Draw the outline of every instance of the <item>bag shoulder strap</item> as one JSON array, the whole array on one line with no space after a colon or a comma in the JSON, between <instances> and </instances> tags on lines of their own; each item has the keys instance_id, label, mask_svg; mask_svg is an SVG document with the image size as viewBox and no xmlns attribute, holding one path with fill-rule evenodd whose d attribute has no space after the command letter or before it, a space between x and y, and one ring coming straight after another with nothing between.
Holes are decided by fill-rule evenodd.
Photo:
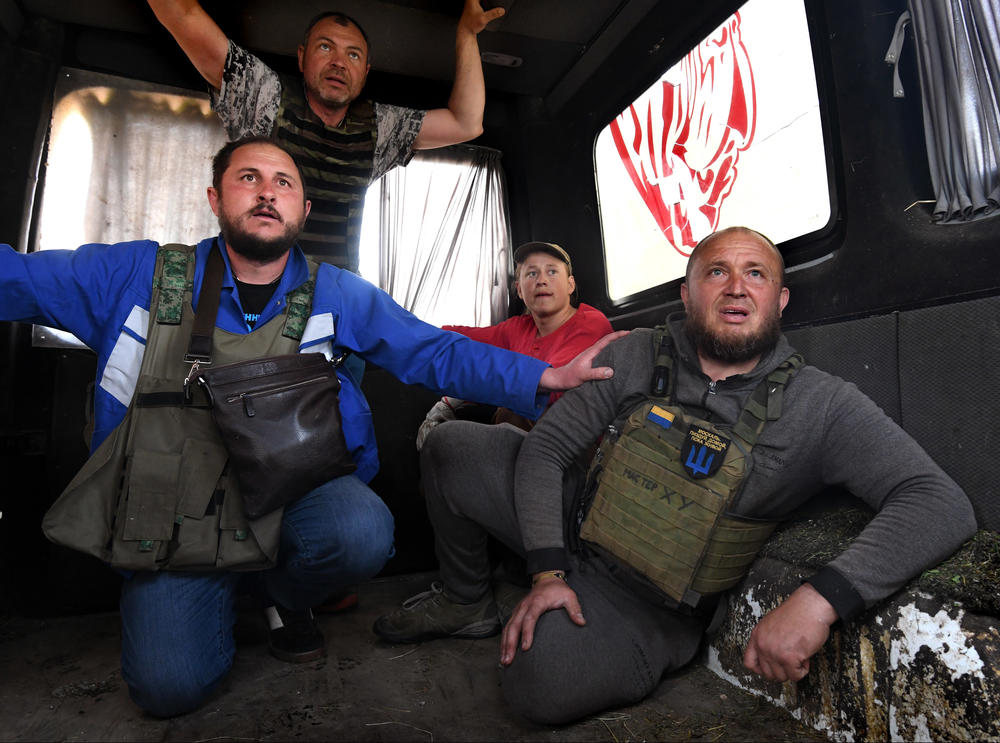
<instances>
[{"instance_id":1,"label":"bag shoulder strap","mask_svg":"<svg viewBox=\"0 0 1000 743\"><path fill-rule=\"evenodd\" d=\"M154 274L153 285L154 294L159 292L156 321L165 324L180 324L185 294L193 292L193 269L195 261L195 246L174 243L160 246L157 253L157 269ZM215 246L210 253L202 283L187 360L211 360L211 340L217 316L224 266L219 249ZM301 340L312 309L318 263L308 259L309 279L286 295L286 314L282 335L294 340Z\"/></svg>"},{"instance_id":2,"label":"bag shoulder strap","mask_svg":"<svg viewBox=\"0 0 1000 743\"><path fill-rule=\"evenodd\" d=\"M213 337L219 305L224 265L220 250L214 245L209 254L201 284L198 307L195 314L185 362L211 362Z\"/></svg>"}]
</instances>

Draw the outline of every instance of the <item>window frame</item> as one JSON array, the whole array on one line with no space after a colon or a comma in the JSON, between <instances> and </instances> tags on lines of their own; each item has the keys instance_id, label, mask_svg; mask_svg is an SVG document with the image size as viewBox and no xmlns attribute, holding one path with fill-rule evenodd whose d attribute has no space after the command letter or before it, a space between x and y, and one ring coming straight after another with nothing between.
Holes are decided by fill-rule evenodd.
<instances>
[{"instance_id":1,"label":"window frame","mask_svg":"<svg viewBox=\"0 0 1000 743\"><path fill-rule=\"evenodd\" d=\"M836 91L833 83L832 64L822 3L817 0L802 0L805 14L817 91L818 113L822 134L830 212L826 224L809 233L777 243L786 263L786 275L812 268L833 258L836 252L835 239L843 234L845 226L843 171L836 111ZM666 294L673 303L679 304L679 288L684 280L682 276L628 295L612 298L608 284L609 253L604 238L603 217L597 177L596 152L598 138L614 119L711 33L746 4L746 0L735 6L731 12L693 41L687 50L675 58L670 58L663 68L639 79L623 97L624 102L611 108L611 113L599 119L592 132L591 161L593 165L593 185L599 223L605 300L617 315L640 311L663 303Z\"/></svg>"}]
</instances>

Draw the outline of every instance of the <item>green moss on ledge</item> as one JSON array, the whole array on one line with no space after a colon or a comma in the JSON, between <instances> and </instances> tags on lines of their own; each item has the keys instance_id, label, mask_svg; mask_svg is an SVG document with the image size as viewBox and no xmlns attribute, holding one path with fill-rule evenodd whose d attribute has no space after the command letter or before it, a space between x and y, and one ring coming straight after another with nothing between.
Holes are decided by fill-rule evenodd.
<instances>
[{"instance_id":1,"label":"green moss on ledge","mask_svg":"<svg viewBox=\"0 0 1000 743\"><path fill-rule=\"evenodd\" d=\"M937 566L922 573L915 582L919 588L942 599L960 601L967 611L1000 617L1000 533L980 530L971 538L952 556Z\"/></svg>"},{"instance_id":2,"label":"green moss on ledge","mask_svg":"<svg viewBox=\"0 0 1000 743\"><path fill-rule=\"evenodd\" d=\"M948 559L918 576L910 585L943 601L960 602L966 611L1000 617L1000 533L980 530ZM845 549L870 520L872 512L852 507L833 510L813 518L787 523L778 528L762 549L760 555L815 570L825 565Z\"/></svg>"},{"instance_id":3,"label":"green moss on ledge","mask_svg":"<svg viewBox=\"0 0 1000 743\"><path fill-rule=\"evenodd\" d=\"M856 508L838 508L815 517L799 521L788 522L779 527L761 550L760 555L817 570L845 550L871 518L872 512Z\"/></svg>"}]
</instances>

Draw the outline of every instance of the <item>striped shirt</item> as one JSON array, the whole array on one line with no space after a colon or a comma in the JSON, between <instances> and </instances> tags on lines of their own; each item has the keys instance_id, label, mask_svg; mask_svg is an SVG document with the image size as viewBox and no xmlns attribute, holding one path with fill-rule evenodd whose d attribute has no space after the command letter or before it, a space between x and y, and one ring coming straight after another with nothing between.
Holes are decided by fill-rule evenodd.
<instances>
[{"instance_id":1,"label":"striped shirt","mask_svg":"<svg viewBox=\"0 0 1000 743\"><path fill-rule=\"evenodd\" d=\"M252 135L273 137L294 155L301 171L312 207L299 243L307 253L317 259L356 272L358 267L361 219L365 195L369 185L397 165L405 165L413 155L412 145L423 123L424 111L359 100L352 102L343 122L337 127L327 127L309 107L305 99L301 79L280 76L255 56L230 41L220 91L212 91L212 105L220 117L230 140Z\"/></svg>"}]
</instances>

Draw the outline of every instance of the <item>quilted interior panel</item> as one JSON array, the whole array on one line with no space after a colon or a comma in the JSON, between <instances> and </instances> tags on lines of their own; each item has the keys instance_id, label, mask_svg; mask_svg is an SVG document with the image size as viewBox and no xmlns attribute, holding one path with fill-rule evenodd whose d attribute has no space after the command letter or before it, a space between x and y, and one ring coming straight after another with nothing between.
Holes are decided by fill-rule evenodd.
<instances>
[{"instance_id":1,"label":"quilted interior panel","mask_svg":"<svg viewBox=\"0 0 1000 743\"><path fill-rule=\"evenodd\" d=\"M804 357L807 363L854 383L880 406L894 421L900 422L900 407L897 346L897 314L885 315L827 325L790 330L785 333L789 341Z\"/></svg>"},{"instance_id":2,"label":"quilted interior panel","mask_svg":"<svg viewBox=\"0 0 1000 743\"><path fill-rule=\"evenodd\" d=\"M1000 479L996 465L1000 450L1000 304L1000 296L900 313L900 385L904 427L965 490L973 503L981 528L1000 532L1000 489L996 484Z\"/></svg>"}]
</instances>

